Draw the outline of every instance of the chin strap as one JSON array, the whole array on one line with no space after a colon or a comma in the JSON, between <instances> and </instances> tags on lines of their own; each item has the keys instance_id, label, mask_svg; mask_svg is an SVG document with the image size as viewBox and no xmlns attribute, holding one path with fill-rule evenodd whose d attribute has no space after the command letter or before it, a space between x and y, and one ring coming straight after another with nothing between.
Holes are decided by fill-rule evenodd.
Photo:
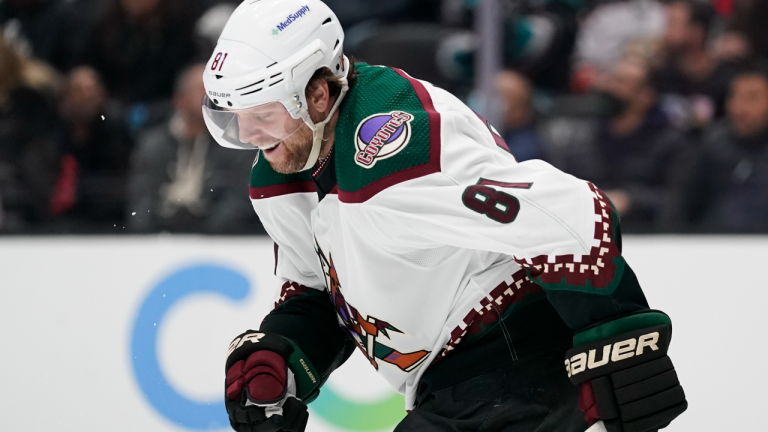
<instances>
[{"instance_id":1,"label":"chin strap","mask_svg":"<svg viewBox=\"0 0 768 432\"><path fill-rule=\"evenodd\" d=\"M314 124L313 139L313 143L311 151L307 162L301 171L305 171L311 169L316 163L319 158L320 152L322 146L322 142L324 134L326 121Z\"/></svg>"},{"instance_id":2,"label":"chin strap","mask_svg":"<svg viewBox=\"0 0 768 432\"><path fill-rule=\"evenodd\" d=\"M317 123L313 123L309 117L308 113L305 110L304 119L305 123L313 130L313 145L308 159L305 165L300 171L305 171L313 168L319 158L325 130L325 127L337 110L349 89L347 76L349 72L349 67L346 69L345 74L341 79L342 87L341 91L334 105L324 121ZM348 64L348 61L345 56L345 63Z\"/></svg>"}]
</instances>

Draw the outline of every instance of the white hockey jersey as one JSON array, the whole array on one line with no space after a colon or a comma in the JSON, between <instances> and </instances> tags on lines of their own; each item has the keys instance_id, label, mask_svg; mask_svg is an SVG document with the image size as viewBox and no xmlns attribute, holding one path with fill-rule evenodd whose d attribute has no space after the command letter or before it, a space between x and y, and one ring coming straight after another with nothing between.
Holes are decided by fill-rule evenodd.
<instances>
[{"instance_id":1,"label":"white hockey jersey","mask_svg":"<svg viewBox=\"0 0 768 432\"><path fill-rule=\"evenodd\" d=\"M496 131L453 95L396 69L358 64L359 78L341 109L332 158L334 162L322 170L332 169L336 184L320 197L310 174L279 175L262 159L254 165L250 192L254 208L276 245L276 274L285 281L280 302L305 289L328 290L340 323L377 371L399 392L404 393L410 410L419 378L430 364L446 356L466 337L489 325L513 305L533 294L563 290L609 297L620 279L625 264L614 241L618 220L608 200L595 186L566 174L541 161L517 163ZM590 323L589 317L562 317L573 329ZM559 313L570 306L566 303L555 305Z\"/></svg>"}]
</instances>

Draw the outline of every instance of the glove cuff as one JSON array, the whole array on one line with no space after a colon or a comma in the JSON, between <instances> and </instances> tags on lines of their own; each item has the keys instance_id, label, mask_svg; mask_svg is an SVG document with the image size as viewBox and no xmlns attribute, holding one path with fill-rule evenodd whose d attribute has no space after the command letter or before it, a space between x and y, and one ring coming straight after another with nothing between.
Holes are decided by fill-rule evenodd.
<instances>
[{"instance_id":1,"label":"glove cuff","mask_svg":"<svg viewBox=\"0 0 768 432\"><path fill-rule=\"evenodd\" d=\"M671 319L664 313L659 311L651 310L625 316L620 318L602 322L576 333L573 342L574 347L602 340L628 332L666 324L671 326Z\"/></svg>"},{"instance_id":2,"label":"glove cuff","mask_svg":"<svg viewBox=\"0 0 768 432\"><path fill-rule=\"evenodd\" d=\"M574 384L579 384L597 377L603 376L666 356L671 335L671 324L664 324L622 333L596 341L587 343L574 347L566 353L565 365L569 377Z\"/></svg>"},{"instance_id":3,"label":"glove cuff","mask_svg":"<svg viewBox=\"0 0 768 432\"><path fill-rule=\"evenodd\" d=\"M296 383L296 396L307 403L315 399L319 393L320 381L320 375L300 348L291 340L278 334L270 332L260 332L249 330L236 337L230 344L225 369L225 374L236 361L245 360L252 354L258 351L267 350L277 353L285 359L288 369L293 373Z\"/></svg>"}]
</instances>

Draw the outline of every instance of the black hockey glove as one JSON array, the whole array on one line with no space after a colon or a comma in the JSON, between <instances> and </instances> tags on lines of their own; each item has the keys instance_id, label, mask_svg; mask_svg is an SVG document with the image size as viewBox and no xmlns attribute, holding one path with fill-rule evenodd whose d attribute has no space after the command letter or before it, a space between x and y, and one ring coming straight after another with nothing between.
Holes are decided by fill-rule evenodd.
<instances>
[{"instance_id":1,"label":"black hockey glove","mask_svg":"<svg viewBox=\"0 0 768 432\"><path fill-rule=\"evenodd\" d=\"M569 378L575 384L580 386L580 397L579 406L590 426L598 420L602 420L608 432L650 432L666 427L687 408L687 402L673 365L667 353L671 337L671 322L665 314L658 312L648 312L626 317L603 324L577 334L574 339L575 347L567 353L565 363Z\"/></svg>"},{"instance_id":2,"label":"black hockey glove","mask_svg":"<svg viewBox=\"0 0 768 432\"><path fill-rule=\"evenodd\" d=\"M225 403L231 426L236 432L304 432L309 415L306 404L298 397L299 393L296 378L288 364L293 360L299 360L303 365L308 363L297 348L287 339L282 336L249 330L234 339L230 346L226 366L226 388ZM312 374L308 368L302 373L313 378ZM311 385L304 385L305 391L310 390Z\"/></svg>"}]
</instances>

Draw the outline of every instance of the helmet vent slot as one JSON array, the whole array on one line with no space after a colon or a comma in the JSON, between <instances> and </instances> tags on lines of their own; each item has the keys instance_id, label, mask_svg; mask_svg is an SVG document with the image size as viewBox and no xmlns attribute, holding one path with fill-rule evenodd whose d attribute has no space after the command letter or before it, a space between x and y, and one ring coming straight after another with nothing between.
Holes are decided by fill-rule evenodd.
<instances>
[{"instance_id":1,"label":"helmet vent slot","mask_svg":"<svg viewBox=\"0 0 768 432\"><path fill-rule=\"evenodd\" d=\"M255 90L253 90L253 91L241 94L241 96L244 96L249 95L260 91L264 88L259 88Z\"/></svg>"},{"instance_id":2,"label":"helmet vent slot","mask_svg":"<svg viewBox=\"0 0 768 432\"><path fill-rule=\"evenodd\" d=\"M215 75L216 79L220 79L224 77L221 75Z\"/></svg>"},{"instance_id":3,"label":"helmet vent slot","mask_svg":"<svg viewBox=\"0 0 768 432\"><path fill-rule=\"evenodd\" d=\"M279 83L284 81L284 79L281 79L269 85L269 87L271 87L275 85L279 84Z\"/></svg>"},{"instance_id":4,"label":"helmet vent slot","mask_svg":"<svg viewBox=\"0 0 768 432\"><path fill-rule=\"evenodd\" d=\"M335 44L334 47L334 51L337 48L340 42L341 41L337 39Z\"/></svg>"},{"instance_id":5,"label":"helmet vent slot","mask_svg":"<svg viewBox=\"0 0 768 432\"><path fill-rule=\"evenodd\" d=\"M237 91L251 87L262 83L266 80L263 79L255 83L248 85L247 86L236 89L236 91Z\"/></svg>"},{"instance_id":6,"label":"helmet vent slot","mask_svg":"<svg viewBox=\"0 0 768 432\"><path fill-rule=\"evenodd\" d=\"M270 79L272 79L281 75L282 75L282 72L279 73L270 77Z\"/></svg>"},{"instance_id":7,"label":"helmet vent slot","mask_svg":"<svg viewBox=\"0 0 768 432\"><path fill-rule=\"evenodd\" d=\"M274 63L266 67L267 68L273 67L273 66L277 65L277 62Z\"/></svg>"},{"instance_id":8,"label":"helmet vent slot","mask_svg":"<svg viewBox=\"0 0 768 432\"><path fill-rule=\"evenodd\" d=\"M324 25L328 24L332 22L332 18L330 17L329 17L321 24Z\"/></svg>"}]
</instances>

